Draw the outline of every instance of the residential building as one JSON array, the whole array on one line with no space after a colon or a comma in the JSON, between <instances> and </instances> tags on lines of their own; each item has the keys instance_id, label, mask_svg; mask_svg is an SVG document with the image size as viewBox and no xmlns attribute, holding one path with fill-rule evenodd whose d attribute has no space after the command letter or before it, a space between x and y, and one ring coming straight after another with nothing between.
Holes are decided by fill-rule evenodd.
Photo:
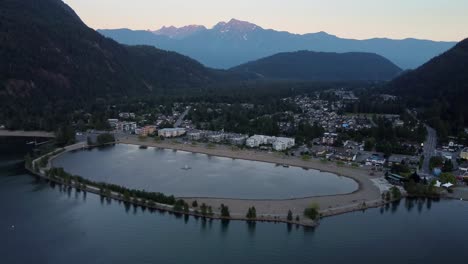
<instances>
[{"instance_id":1,"label":"residential building","mask_svg":"<svg viewBox=\"0 0 468 264\"><path fill-rule=\"evenodd\" d=\"M117 130L129 133L134 133L136 128L137 128L137 123L135 122L118 122L116 126L116 128Z\"/></svg>"},{"instance_id":2,"label":"residential building","mask_svg":"<svg viewBox=\"0 0 468 264\"><path fill-rule=\"evenodd\" d=\"M260 135L254 135L246 140L246 145L249 147L254 148L258 147L262 145L272 145L273 149L277 150L278 151L282 151L292 147L295 145L295 140L292 138L279 137L275 137Z\"/></svg>"},{"instance_id":3,"label":"residential building","mask_svg":"<svg viewBox=\"0 0 468 264\"><path fill-rule=\"evenodd\" d=\"M221 143L224 139L224 134L212 134L214 135L209 135L208 137L208 141L214 143Z\"/></svg>"},{"instance_id":4,"label":"residential building","mask_svg":"<svg viewBox=\"0 0 468 264\"><path fill-rule=\"evenodd\" d=\"M112 129L113 127L114 129L117 128L117 123L118 125L119 121L118 119L108 119L108 122Z\"/></svg>"},{"instance_id":5,"label":"residential building","mask_svg":"<svg viewBox=\"0 0 468 264\"><path fill-rule=\"evenodd\" d=\"M254 135L246 140L246 144L247 146L253 148L258 147L261 145L265 145L270 143L268 143L272 137L261 135Z\"/></svg>"},{"instance_id":6,"label":"residential building","mask_svg":"<svg viewBox=\"0 0 468 264\"><path fill-rule=\"evenodd\" d=\"M322 138L322 144L327 145L333 145L335 142L338 136L336 133L324 133L324 136Z\"/></svg>"},{"instance_id":7,"label":"residential building","mask_svg":"<svg viewBox=\"0 0 468 264\"><path fill-rule=\"evenodd\" d=\"M149 125L151 126L146 126L141 129L140 135L145 136L151 135L152 134L156 132L156 126L155 126Z\"/></svg>"},{"instance_id":8,"label":"residential building","mask_svg":"<svg viewBox=\"0 0 468 264\"><path fill-rule=\"evenodd\" d=\"M244 145L246 141L247 137L248 136L238 136L236 137L231 137L229 140L229 142L233 145Z\"/></svg>"},{"instance_id":9,"label":"residential building","mask_svg":"<svg viewBox=\"0 0 468 264\"><path fill-rule=\"evenodd\" d=\"M187 132L186 131L184 128L166 128L158 130L158 136L166 137L166 138L182 136L183 135Z\"/></svg>"},{"instance_id":10,"label":"residential building","mask_svg":"<svg viewBox=\"0 0 468 264\"><path fill-rule=\"evenodd\" d=\"M279 151L283 151L292 147L295 145L295 139L293 138L277 137L272 144L274 150Z\"/></svg>"},{"instance_id":11,"label":"residential building","mask_svg":"<svg viewBox=\"0 0 468 264\"><path fill-rule=\"evenodd\" d=\"M123 113L119 113L119 117L122 118L126 119L131 118L135 118L135 114L134 113L122 112Z\"/></svg>"},{"instance_id":12,"label":"residential building","mask_svg":"<svg viewBox=\"0 0 468 264\"><path fill-rule=\"evenodd\" d=\"M460 156L461 159L468 160L468 147L466 148L465 148L461 151Z\"/></svg>"}]
</instances>

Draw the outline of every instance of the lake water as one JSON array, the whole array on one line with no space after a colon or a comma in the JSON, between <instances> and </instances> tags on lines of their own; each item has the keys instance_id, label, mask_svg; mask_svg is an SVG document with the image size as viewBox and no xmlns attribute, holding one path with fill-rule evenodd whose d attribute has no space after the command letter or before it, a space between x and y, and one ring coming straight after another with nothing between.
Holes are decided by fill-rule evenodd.
<instances>
[{"instance_id":1,"label":"lake water","mask_svg":"<svg viewBox=\"0 0 468 264\"><path fill-rule=\"evenodd\" d=\"M255 199L281 199L307 197L312 196L350 193L358 189L358 184L352 179L325 172L294 167L287 168L268 163L210 156L204 154L200 154L156 148L141 149L137 146L120 144L116 146L66 153L58 157L53 163L55 167L62 167L69 172L95 181L112 183L133 188L159 192L180 197L209 197Z\"/></svg>"},{"instance_id":2,"label":"lake water","mask_svg":"<svg viewBox=\"0 0 468 264\"><path fill-rule=\"evenodd\" d=\"M55 187L24 173L18 158L4 157L0 159L0 263L10 264L21 263L49 264L100 263L126 264L131 263L269 263L273 264L296 263L370 263L388 264L401 263L465 263L468 256L468 246L466 238L468 231L468 203L460 201L427 202L423 201L406 201L380 209L374 209L324 219L317 229L298 228L284 224L258 223L254 225L235 221L224 224L219 221L205 221L200 219L179 217L165 213L144 211L133 206L127 207L114 201L109 203L96 195L79 193L72 189Z\"/></svg>"}]
</instances>

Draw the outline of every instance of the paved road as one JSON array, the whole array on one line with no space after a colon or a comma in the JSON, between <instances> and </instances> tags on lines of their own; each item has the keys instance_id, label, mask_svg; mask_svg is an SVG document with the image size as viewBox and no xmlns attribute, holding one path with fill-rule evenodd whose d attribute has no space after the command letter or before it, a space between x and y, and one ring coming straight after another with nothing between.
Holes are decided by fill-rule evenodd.
<instances>
[{"instance_id":1,"label":"paved road","mask_svg":"<svg viewBox=\"0 0 468 264\"><path fill-rule=\"evenodd\" d=\"M176 122L174 126L175 128L176 126L176 128L180 126L184 119L186 115L187 115L191 108L191 106L187 106L186 110L182 113Z\"/></svg>"},{"instance_id":2,"label":"paved road","mask_svg":"<svg viewBox=\"0 0 468 264\"><path fill-rule=\"evenodd\" d=\"M432 128L426 125L427 132L428 132L426 140L424 144L423 153L425 157L422 169L422 173L428 175L432 174L429 168L429 162L431 157L435 156L436 152L437 140L437 135L436 131Z\"/></svg>"},{"instance_id":3,"label":"paved road","mask_svg":"<svg viewBox=\"0 0 468 264\"><path fill-rule=\"evenodd\" d=\"M49 138L53 138L55 137L54 133L50 132L40 131L24 131L16 130L18 131L4 130L0 130L0 136L9 137L36 137Z\"/></svg>"}]
</instances>

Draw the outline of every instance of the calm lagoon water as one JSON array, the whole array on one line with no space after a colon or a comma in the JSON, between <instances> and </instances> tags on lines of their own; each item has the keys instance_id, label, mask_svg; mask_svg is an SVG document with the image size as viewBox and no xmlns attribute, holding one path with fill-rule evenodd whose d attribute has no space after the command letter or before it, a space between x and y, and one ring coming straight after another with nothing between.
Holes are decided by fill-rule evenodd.
<instances>
[{"instance_id":1,"label":"calm lagoon water","mask_svg":"<svg viewBox=\"0 0 468 264\"><path fill-rule=\"evenodd\" d=\"M179 197L210 197L256 199L281 199L350 193L358 189L358 184L352 179L325 172L294 167L287 168L268 163L210 156L203 154L199 154L155 148L141 149L137 146L121 144L111 147L66 153L54 160L54 166L63 168L67 171L95 181L107 182L139 189L161 192Z\"/></svg>"}]
</instances>

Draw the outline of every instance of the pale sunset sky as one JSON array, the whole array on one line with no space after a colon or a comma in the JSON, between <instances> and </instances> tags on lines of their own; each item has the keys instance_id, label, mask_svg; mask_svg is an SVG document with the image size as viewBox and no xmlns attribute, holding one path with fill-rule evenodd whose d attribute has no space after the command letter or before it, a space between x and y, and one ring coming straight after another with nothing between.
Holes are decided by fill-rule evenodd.
<instances>
[{"instance_id":1,"label":"pale sunset sky","mask_svg":"<svg viewBox=\"0 0 468 264\"><path fill-rule=\"evenodd\" d=\"M204 25L209 28L221 21L227 21L233 18L251 22L267 29L283 30L295 33L310 33L322 31L342 37L360 39L383 37L400 39L410 37L435 40L458 41L468 37L468 0L286 0L231 0L227 1L213 0L65 0L78 14L87 25L95 29L111 29L115 28L148 29L154 30L166 25L182 26L193 24Z\"/></svg>"}]
</instances>

